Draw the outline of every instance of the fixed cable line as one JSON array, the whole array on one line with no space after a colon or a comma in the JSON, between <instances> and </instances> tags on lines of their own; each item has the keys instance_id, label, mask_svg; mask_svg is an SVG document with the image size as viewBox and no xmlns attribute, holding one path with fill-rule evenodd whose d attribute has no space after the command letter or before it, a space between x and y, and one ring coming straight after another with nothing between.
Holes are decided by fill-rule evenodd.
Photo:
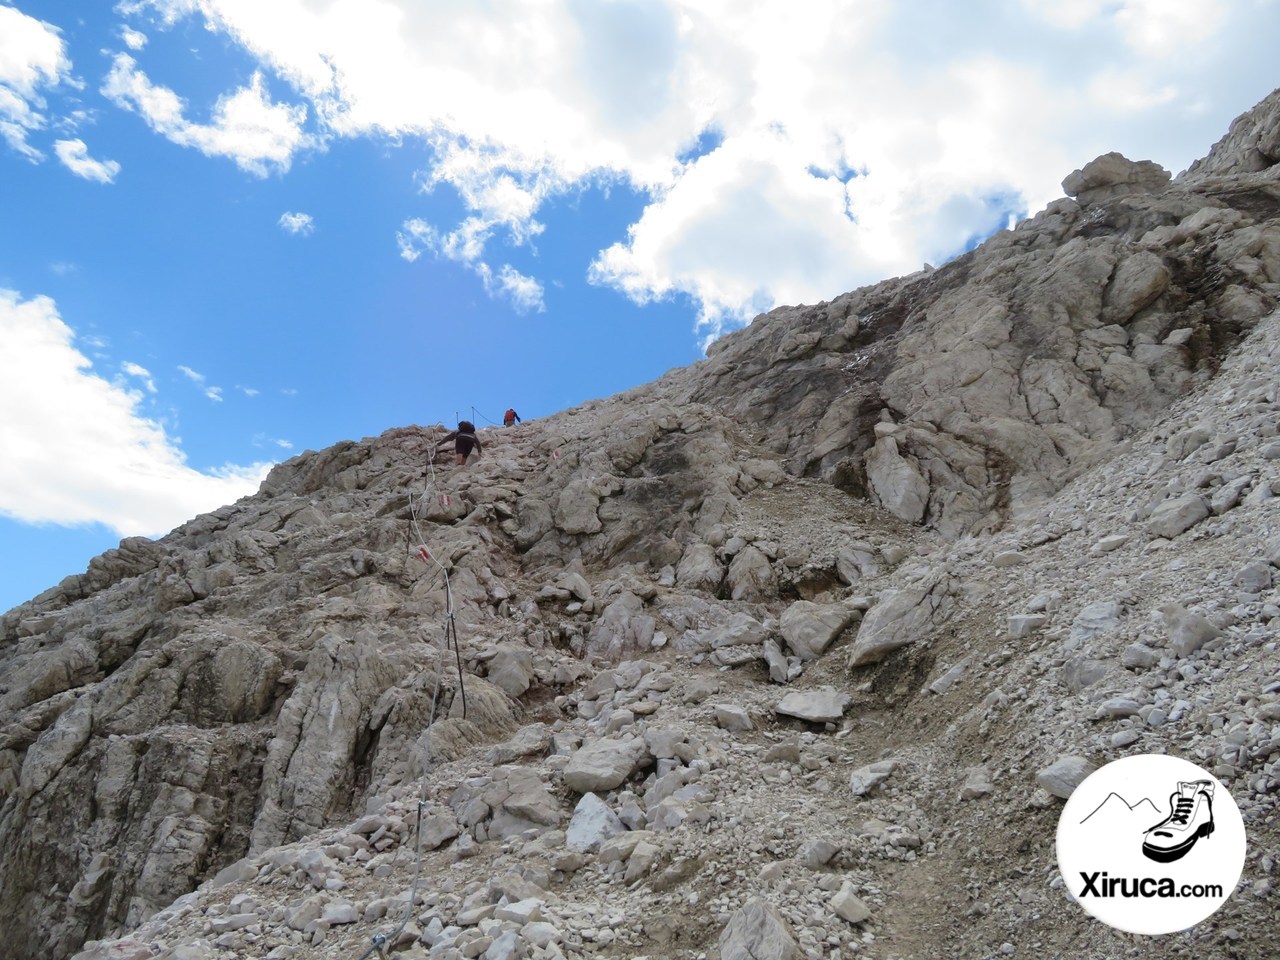
<instances>
[{"instance_id":1,"label":"fixed cable line","mask_svg":"<svg viewBox=\"0 0 1280 960\"><path fill-rule=\"evenodd\" d=\"M367 960L375 954L385 957L388 946L395 946L413 914L422 878L423 854L423 819L426 806L431 757L431 734L438 707L445 659L450 641L454 647L458 674L459 692L462 698L462 719L466 718L466 699L454 608L454 601L448 570L427 548L419 520L418 505L437 488L434 464L435 447L434 443L428 448L427 461L428 485L416 504L411 490L409 494L410 524L408 533L410 537L416 535L419 542L418 557L424 561L434 563L443 576L446 596L446 617L436 657L435 680L423 749L423 769L417 805L415 859L413 880L402 919L391 933L374 935L369 946L358 960Z\"/></svg>"}]
</instances>

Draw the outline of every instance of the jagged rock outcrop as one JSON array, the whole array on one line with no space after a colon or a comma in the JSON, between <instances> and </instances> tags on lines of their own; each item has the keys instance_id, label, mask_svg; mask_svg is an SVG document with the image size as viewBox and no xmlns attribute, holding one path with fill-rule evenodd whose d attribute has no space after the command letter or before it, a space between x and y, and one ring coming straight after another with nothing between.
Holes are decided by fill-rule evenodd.
<instances>
[{"instance_id":1,"label":"jagged rock outcrop","mask_svg":"<svg viewBox=\"0 0 1280 960\"><path fill-rule=\"evenodd\" d=\"M1273 95L1237 122L1211 155L1175 181L1156 165L1108 153L1065 178L1066 198L939 269L876 285L813 307L782 307L712 345L707 361L666 377L667 394L709 404L756 431L796 475L824 477L859 495L867 494L905 521L926 522L952 533L993 528L1033 507L1134 432L1144 428L1195 378L1208 375L1246 331L1280 301L1280 176L1276 174L1278 97Z\"/></svg>"},{"instance_id":2,"label":"jagged rock outcrop","mask_svg":"<svg viewBox=\"0 0 1280 960\"><path fill-rule=\"evenodd\" d=\"M989 956L1034 925L1039 953L1158 954L1089 920L1051 883L1056 805L1086 771L1128 752L1181 752L1230 784L1251 833L1243 887L1218 917L1186 935L1189 953L1260 955L1270 931L1280 747L1275 631L1280 625L1280 417L1278 92L1245 116L1202 162L1174 180L1153 165L1108 154L1066 177L1067 198L943 267L854 292L822 306L780 308L716 344L707 360L621 395L485 436L485 455L462 469L432 460L433 428L407 427L298 456L273 470L258 494L193 520L155 542L134 538L0 620L0 935L15 958L286 957L312 947L363 952L376 932L406 957L636 955L850 955Z\"/></svg>"}]
</instances>

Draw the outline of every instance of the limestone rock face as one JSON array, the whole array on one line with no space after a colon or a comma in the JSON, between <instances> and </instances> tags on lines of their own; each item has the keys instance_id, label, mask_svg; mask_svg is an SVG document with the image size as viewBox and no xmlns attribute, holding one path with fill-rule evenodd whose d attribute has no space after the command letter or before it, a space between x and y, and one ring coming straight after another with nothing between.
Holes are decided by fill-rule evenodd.
<instances>
[{"instance_id":1,"label":"limestone rock face","mask_svg":"<svg viewBox=\"0 0 1280 960\"><path fill-rule=\"evenodd\" d=\"M867 494L900 518L957 533L989 528L1033 508L1120 440L1144 428L1276 303L1280 273L1280 226L1274 194L1280 107L1274 94L1240 119L1212 154L1175 181L1154 163L1108 153L1069 175L1063 187L1071 195L945 266L839 296L828 304L779 308L718 342L701 368L669 374L663 383L758 430L797 474L824 477L859 495Z\"/></svg>"},{"instance_id":2,"label":"limestone rock face","mask_svg":"<svg viewBox=\"0 0 1280 960\"><path fill-rule=\"evenodd\" d=\"M1225 136L1213 147L1205 158L1195 161L1187 171L1186 178L1200 178L1239 174L1251 174L1270 170L1280 163L1280 91L1270 95L1251 110L1236 119Z\"/></svg>"},{"instance_id":3,"label":"limestone rock face","mask_svg":"<svg viewBox=\"0 0 1280 960\"><path fill-rule=\"evenodd\" d=\"M404 956L715 955L771 956L854 955L888 942L907 952L976 957L1018 934L1008 911L978 912L963 885L944 884L924 899L908 884L938 873L964 837L966 881L991 889L985 900L1046 918L1045 942L1099 945L1100 925L1062 912L1060 892L1014 871L1051 807L1095 767L1137 750L1194 756L1232 789L1257 850L1277 847L1275 634L1280 625L1280 433L1280 178L1280 93L1242 117L1209 156L1173 181L1155 165L1108 154L1067 177L1069 196L948 263L808 306L780 307L712 345L705 360L619 395L484 435L486 456L459 469L430 455L443 427L409 426L297 456L273 469L257 494L196 518L155 541L132 538L0 619L0 940L14 960L332 954L394 932ZM1250 865L1249 894L1233 898L1239 955L1267 955L1273 880ZM420 823L426 886L410 905Z\"/></svg>"}]
</instances>

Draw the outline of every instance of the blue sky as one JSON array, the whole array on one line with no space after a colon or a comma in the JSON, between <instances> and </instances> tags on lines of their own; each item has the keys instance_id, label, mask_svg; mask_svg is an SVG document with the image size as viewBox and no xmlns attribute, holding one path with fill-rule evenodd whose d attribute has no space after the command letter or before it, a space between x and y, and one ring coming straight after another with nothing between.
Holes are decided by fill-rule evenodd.
<instances>
[{"instance_id":1,"label":"blue sky","mask_svg":"<svg viewBox=\"0 0 1280 960\"><path fill-rule=\"evenodd\" d=\"M0 0L0 611L35 595L128 535L154 535L253 490L272 461L404 424L452 421L456 411L497 419L509 404L532 418L645 382L698 358L705 342L775 304L817 301L951 257L1058 196L1064 175L1109 149L1180 172L1280 81L1270 44L1280 32L1277 0L984 0L972 3L589 0L411 2L407 0L128 0L114 4Z\"/></svg>"}]
</instances>

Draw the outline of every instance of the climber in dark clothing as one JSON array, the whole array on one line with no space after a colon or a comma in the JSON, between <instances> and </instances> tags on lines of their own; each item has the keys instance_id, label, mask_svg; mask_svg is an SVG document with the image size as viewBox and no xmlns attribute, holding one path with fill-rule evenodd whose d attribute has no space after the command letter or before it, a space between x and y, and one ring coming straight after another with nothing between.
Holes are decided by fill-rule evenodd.
<instances>
[{"instance_id":1,"label":"climber in dark clothing","mask_svg":"<svg viewBox=\"0 0 1280 960\"><path fill-rule=\"evenodd\" d=\"M479 454L482 454L482 447L475 433L475 426L469 421L464 420L459 422L457 430L451 432L438 442L436 448L438 450L449 442L453 441L458 465L464 465L473 449Z\"/></svg>"}]
</instances>

